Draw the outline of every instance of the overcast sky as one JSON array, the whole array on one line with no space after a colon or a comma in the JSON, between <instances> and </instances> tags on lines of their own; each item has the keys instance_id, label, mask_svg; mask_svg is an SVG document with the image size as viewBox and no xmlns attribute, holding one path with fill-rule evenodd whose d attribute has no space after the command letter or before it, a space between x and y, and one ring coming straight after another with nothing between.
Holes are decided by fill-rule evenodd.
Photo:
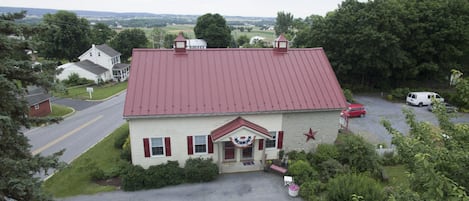
<instances>
[{"instance_id":1,"label":"overcast sky","mask_svg":"<svg viewBox=\"0 0 469 201\"><path fill-rule=\"evenodd\" d=\"M125 12L146 12L158 14L187 14L202 15L206 13L218 13L222 15L237 16L276 17L278 11L284 11L293 14L295 18L303 18L312 14L324 15L329 11L336 9L343 0L0 0L0 6L9 7L20 7L43 8L70 10L83 10L102 11Z\"/></svg>"}]
</instances>

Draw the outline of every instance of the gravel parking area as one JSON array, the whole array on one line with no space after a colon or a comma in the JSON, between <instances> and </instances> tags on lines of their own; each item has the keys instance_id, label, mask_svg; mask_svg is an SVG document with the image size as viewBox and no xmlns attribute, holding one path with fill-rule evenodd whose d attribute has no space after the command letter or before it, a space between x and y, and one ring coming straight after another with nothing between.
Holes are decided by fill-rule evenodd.
<instances>
[{"instance_id":1,"label":"gravel parking area","mask_svg":"<svg viewBox=\"0 0 469 201\"><path fill-rule=\"evenodd\" d=\"M427 107L419 107L409 106L404 103L394 103L387 101L378 95L357 95L353 98L358 102L364 105L367 111L367 115L363 118L353 118L349 120L349 129L355 133L364 136L369 141L374 144L383 143L390 145L391 141L391 136L379 122L383 119L389 120L394 128L405 134L409 131L409 128L405 121L405 117L401 110L405 107L409 108L413 111L419 121L425 121L437 125L438 121L435 115L427 110ZM454 118L451 119L455 122L469 122L469 114L456 113Z\"/></svg>"}]
</instances>

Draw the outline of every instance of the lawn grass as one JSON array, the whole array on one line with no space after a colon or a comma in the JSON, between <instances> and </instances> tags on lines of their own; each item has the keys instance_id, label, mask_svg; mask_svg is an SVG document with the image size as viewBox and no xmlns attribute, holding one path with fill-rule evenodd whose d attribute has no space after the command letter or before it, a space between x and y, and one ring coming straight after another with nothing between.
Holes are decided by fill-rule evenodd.
<instances>
[{"instance_id":1,"label":"lawn grass","mask_svg":"<svg viewBox=\"0 0 469 201\"><path fill-rule=\"evenodd\" d=\"M85 100L90 100L89 96L89 94L86 90L87 87L92 87L93 89L92 98L91 100L100 100L105 99L122 91L126 89L127 87L127 82L121 82L119 83L109 83L102 86L96 86L98 85L90 86L84 86L68 88L68 93L58 93L56 91L53 95L57 97L68 98L80 99Z\"/></svg>"},{"instance_id":2,"label":"lawn grass","mask_svg":"<svg viewBox=\"0 0 469 201\"><path fill-rule=\"evenodd\" d=\"M395 166L383 166L384 170L385 170L389 177L389 181L388 186L394 186L392 187L403 186L409 186L409 181L407 177L406 172L407 171L404 166L405 165L397 165Z\"/></svg>"},{"instance_id":3,"label":"lawn grass","mask_svg":"<svg viewBox=\"0 0 469 201\"><path fill-rule=\"evenodd\" d=\"M62 117L73 112L73 109L69 107L61 105L55 104L51 104L52 108L52 110L51 114L48 115L51 117Z\"/></svg>"},{"instance_id":4,"label":"lawn grass","mask_svg":"<svg viewBox=\"0 0 469 201\"><path fill-rule=\"evenodd\" d=\"M75 160L66 168L57 173L43 183L43 187L46 192L50 193L56 198L87 194L94 194L100 192L114 191L117 188L113 186L102 186L93 182L91 178L91 171L92 167L97 167L101 169L105 172L109 172L114 171L121 163L125 163L120 157L120 151L113 146L116 139L123 135L128 135L129 132L127 123L124 124L100 142L83 154Z\"/></svg>"}]
</instances>

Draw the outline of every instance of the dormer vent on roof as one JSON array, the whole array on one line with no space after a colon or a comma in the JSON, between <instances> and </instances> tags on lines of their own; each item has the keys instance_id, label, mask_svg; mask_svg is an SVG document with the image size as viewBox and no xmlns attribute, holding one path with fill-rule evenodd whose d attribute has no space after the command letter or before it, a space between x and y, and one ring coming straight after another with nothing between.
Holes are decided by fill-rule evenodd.
<instances>
[{"instance_id":1,"label":"dormer vent on roof","mask_svg":"<svg viewBox=\"0 0 469 201\"><path fill-rule=\"evenodd\" d=\"M174 41L174 49L176 53L184 53L186 52L187 42L185 38L184 37L182 32L179 32L179 34Z\"/></svg>"},{"instance_id":2,"label":"dormer vent on roof","mask_svg":"<svg viewBox=\"0 0 469 201\"><path fill-rule=\"evenodd\" d=\"M275 40L274 45L274 51L279 52L287 52L288 46L288 41L285 37L284 34L282 34Z\"/></svg>"}]
</instances>

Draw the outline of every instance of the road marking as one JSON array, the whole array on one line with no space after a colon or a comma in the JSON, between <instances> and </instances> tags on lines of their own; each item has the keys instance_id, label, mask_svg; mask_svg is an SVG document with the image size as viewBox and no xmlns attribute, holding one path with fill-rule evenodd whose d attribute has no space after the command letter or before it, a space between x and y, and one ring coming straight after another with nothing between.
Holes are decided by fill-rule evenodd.
<instances>
[{"instance_id":1,"label":"road marking","mask_svg":"<svg viewBox=\"0 0 469 201\"><path fill-rule=\"evenodd\" d=\"M74 134L84 128L94 123L103 117L103 115L101 115L89 121L77 128L76 128L73 130L58 138L42 147L36 150L32 151L32 154L35 155L42 152L43 151L60 142Z\"/></svg>"}]
</instances>

